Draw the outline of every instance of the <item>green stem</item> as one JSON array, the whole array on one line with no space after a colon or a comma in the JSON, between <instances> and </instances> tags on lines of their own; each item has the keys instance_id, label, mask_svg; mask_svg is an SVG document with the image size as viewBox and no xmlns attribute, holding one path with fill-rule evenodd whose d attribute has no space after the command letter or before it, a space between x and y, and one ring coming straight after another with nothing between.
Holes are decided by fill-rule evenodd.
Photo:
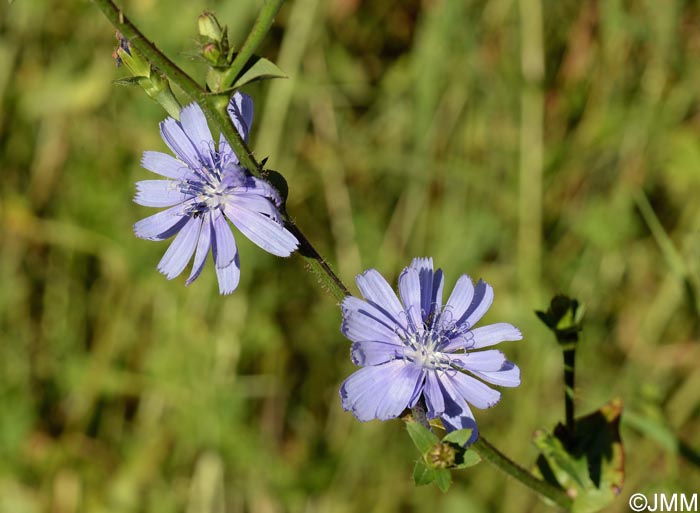
<instances>
[{"instance_id":1,"label":"green stem","mask_svg":"<svg viewBox=\"0 0 700 513\"><path fill-rule=\"evenodd\" d=\"M569 511L572 506L572 499L561 489L552 485L547 482L537 478L519 465L511 460L492 445L481 435L479 439L471 446L471 450L473 450L484 460L489 462L508 475L514 478L544 497L550 500L565 510Z\"/></svg>"},{"instance_id":2,"label":"green stem","mask_svg":"<svg viewBox=\"0 0 700 513\"><path fill-rule=\"evenodd\" d=\"M116 29L149 61L156 66L171 80L179 86L190 97L197 100L202 100L205 93L204 89L193 79L155 47L155 45L146 38L111 0L93 0Z\"/></svg>"},{"instance_id":3,"label":"green stem","mask_svg":"<svg viewBox=\"0 0 700 513\"><path fill-rule=\"evenodd\" d=\"M172 82L180 87L185 94L198 103L206 115L222 133L239 159L240 163L254 175L260 178L262 170L252 153L236 129L226 110L229 100L229 94L214 95L208 92L160 51L138 29L111 0L93 0L112 24L149 62L155 66ZM339 301L350 294L347 288L285 212L283 216L288 227L300 242L300 253L308 262L310 271L314 273L335 298ZM243 63L241 69L269 29L283 0L267 0L264 5L262 11L234 63L240 59ZM249 56L245 58L244 50Z\"/></svg>"},{"instance_id":4,"label":"green stem","mask_svg":"<svg viewBox=\"0 0 700 513\"><path fill-rule=\"evenodd\" d=\"M566 428L570 436L570 439L573 440L575 436L575 414L574 410L575 378L575 359L576 343L572 342L564 346L563 350L564 368L565 402L565 410Z\"/></svg>"},{"instance_id":5,"label":"green stem","mask_svg":"<svg viewBox=\"0 0 700 513\"><path fill-rule=\"evenodd\" d=\"M263 5L255 22L251 30L231 65L223 75L221 87L225 90L231 87L238 76L254 53L257 48L269 31L278 12L284 0L266 0Z\"/></svg>"},{"instance_id":6,"label":"green stem","mask_svg":"<svg viewBox=\"0 0 700 513\"><path fill-rule=\"evenodd\" d=\"M186 95L199 104L207 116L225 136L243 166L256 176L260 176L261 171L259 165L253 157L251 152L236 129L226 111L229 95L213 95L207 91L159 50L140 31L111 0L93 0L113 25L144 57L161 71L172 82L179 86Z\"/></svg>"}]
</instances>

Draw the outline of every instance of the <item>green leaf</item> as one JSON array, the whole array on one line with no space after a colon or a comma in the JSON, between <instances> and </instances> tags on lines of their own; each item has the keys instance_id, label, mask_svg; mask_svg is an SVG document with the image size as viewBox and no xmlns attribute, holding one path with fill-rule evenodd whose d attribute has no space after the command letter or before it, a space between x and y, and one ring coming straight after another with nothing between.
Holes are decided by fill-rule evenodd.
<instances>
[{"instance_id":1,"label":"green leaf","mask_svg":"<svg viewBox=\"0 0 700 513\"><path fill-rule=\"evenodd\" d=\"M542 451L537 463L537 472L545 479L562 488L574 499L572 511L576 513L594 513L608 506L620 492L624 481L624 459L623 448L619 432L619 424L622 407L621 401L615 399L590 415L576 419L574 437L562 426L558 425L553 435L542 431L538 432L535 437L535 445Z\"/></svg>"},{"instance_id":2,"label":"green leaf","mask_svg":"<svg viewBox=\"0 0 700 513\"><path fill-rule=\"evenodd\" d=\"M267 59L259 57L240 77L239 76L232 86L233 89L237 89L249 83L259 80L277 78L288 78L286 74L278 67L273 63Z\"/></svg>"},{"instance_id":3,"label":"green leaf","mask_svg":"<svg viewBox=\"0 0 700 513\"><path fill-rule=\"evenodd\" d=\"M473 431L471 428L467 428L449 432L441 441L445 442L453 443L461 447L465 447L472 435Z\"/></svg>"},{"instance_id":4,"label":"green leaf","mask_svg":"<svg viewBox=\"0 0 700 513\"><path fill-rule=\"evenodd\" d=\"M439 443L438 437L431 431L419 423L412 421L406 423L406 427L410 436L418 450L419 450L421 454L425 454L429 450L436 444Z\"/></svg>"},{"instance_id":5,"label":"green leaf","mask_svg":"<svg viewBox=\"0 0 700 513\"><path fill-rule=\"evenodd\" d=\"M420 486L429 484L435 480L437 471L429 467L420 458L416 463L413 474L414 483L416 486Z\"/></svg>"},{"instance_id":6,"label":"green leaf","mask_svg":"<svg viewBox=\"0 0 700 513\"><path fill-rule=\"evenodd\" d=\"M435 470L435 481L439 489L444 493L448 491L452 481L450 471L446 469Z\"/></svg>"},{"instance_id":7,"label":"green leaf","mask_svg":"<svg viewBox=\"0 0 700 513\"><path fill-rule=\"evenodd\" d=\"M463 461L458 462L453 468L457 469L461 469L470 467L475 465L481 462L481 457L474 451L468 450L462 455L461 460Z\"/></svg>"},{"instance_id":8,"label":"green leaf","mask_svg":"<svg viewBox=\"0 0 700 513\"><path fill-rule=\"evenodd\" d=\"M140 81L144 79L144 77L140 77L130 76L131 77L126 77L118 79L112 81L114 85L125 86L141 86Z\"/></svg>"}]
</instances>

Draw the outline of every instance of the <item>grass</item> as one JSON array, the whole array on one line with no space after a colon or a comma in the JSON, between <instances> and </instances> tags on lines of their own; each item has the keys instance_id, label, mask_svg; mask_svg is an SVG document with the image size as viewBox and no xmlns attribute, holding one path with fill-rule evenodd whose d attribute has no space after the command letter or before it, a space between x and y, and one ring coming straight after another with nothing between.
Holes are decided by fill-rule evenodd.
<instances>
[{"instance_id":1,"label":"grass","mask_svg":"<svg viewBox=\"0 0 700 513\"><path fill-rule=\"evenodd\" d=\"M699 488L700 352L697 299L700 258L700 53L700 10L693 3L536 1L543 13L541 49L522 30L520 5L513 2L355 2L299 0L285 4L264 50L291 78L249 88L258 109L252 139L256 154L285 175L290 185L289 211L349 285L360 271L373 266L393 280L413 256L432 255L451 285L462 272L491 282L497 298L485 321L510 320L524 331L525 340L502 348L522 368L523 386L505 391L498 407L476 413L488 440L526 466L535 460L531 432L563 419L561 358L553 338L533 315L556 291L575 296L587 305L587 322L578 357L577 409L582 415L614 397L622 397L627 469L625 489L609 511L628 511L627 498L634 492L697 492ZM122 72L114 68L112 29L89 2L0 2L0 233L0 399L0 512L250 512L550 511L526 489L483 465L454 474L456 483L447 495L410 483L415 452L400 422L360 424L339 408L338 385L353 370L336 305L295 257L285 261L265 254L239 236L243 281L234 296L219 298L211 267L188 289L180 278L168 283L154 268L166 246L135 239L130 226L149 211L132 203L133 181L149 177L138 165L142 150L166 150L156 130L163 111L137 90L110 85ZM203 66L192 59L197 14L208 6L228 25L238 45L256 13L257 2L124 2L125 9L159 46L192 73L202 77ZM534 51L544 64L544 74L523 77L524 57Z\"/></svg>"}]
</instances>

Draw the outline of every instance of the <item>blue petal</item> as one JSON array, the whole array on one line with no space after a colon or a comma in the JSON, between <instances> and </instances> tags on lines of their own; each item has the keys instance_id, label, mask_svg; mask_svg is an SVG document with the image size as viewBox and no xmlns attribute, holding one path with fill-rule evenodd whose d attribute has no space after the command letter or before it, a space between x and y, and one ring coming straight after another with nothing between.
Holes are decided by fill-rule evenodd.
<instances>
[{"instance_id":1,"label":"blue petal","mask_svg":"<svg viewBox=\"0 0 700 513\"><path fill-rule=\"evenodd\" d=\"M168 207L184 201L188 198L188 195L182 193L178 186L178 182L171 180L144 180L136 183L137 192L134 200L137 204L150 207Z\"/></svg>"},{"instance_id":2,"label":"blue petal","mask_svg":"<svg viewBox=\"0 0 700 513\"><path fill-rule=\"evenodd\" d=\"M451 321L455 322L462 318L469 307L472 301L474 294L474 287L470 277L466 275L462 275L457 281L453 290L444 308L445 315L451 316Z\"/></svg>"},{"instance_id":3,"label":"blue petal","mask_svg":"<svg viewBox=\"0 0 700 513\"><path fill-rule=\"evenodd\" d=\"M199 155L199 160L206 163L213 168L214 164L212 154L215 150L212 136L203 112L197 103L191 103L182 109L180 113L180 123L185 133L193 144Z\"/></svg>"},{"instance_id":4,"label":"blue petal","mask_svg":"<svg viewBox=\"0 0 700 513\"><path fill-rule=\"evenodd\" d=\"M213 237L213 252L216 268L221 269L227 268L234 259L237 254L237 248L233 234L224 216L219 212L212 213Z\"/></svg>"},{"instance_id":5,"label":"blue petal","mask_svg":"<svg viewBox=\"0 0 700 513\"><path fill-rule=\"evenodd\" d=\"M278 192L275 188L265 181L256 177L250 177L254 184L255 184L255 188L258 194L262 195L270 199L275 205L279 207L282 202Z\"/></svg>"},{"instance_id":6,"label":"blue petal","mask_svg":"<svg viewBox=\"0 0 700 513\"><path fill-rule=\"evenodd\" d=\"M237 130L243 139L247 142L250 130L252 126L254 111L253 99L249 95L236 91L232 97L228 105L227 110Z\"/></svg>"},{"instance_id":7,"label":"blue petal","mask_svg":"<svg viewBox=\"0 0 700 513\"><path fill-rule=\"evenodd\" d=\"M361 293L367 300L372 302L379 309L383 310L386 315L398 325L405 328L407 325L406 314L395 293L380 273L374 269L370 269L357 276L356 281Z\"/></svg>"},{"instance_id":8,"label":"blue petal","mask_svg":"<svg viewBox=\"0 0 700 513\"><path fill-rule=\"evenodd\" d=\"M201 225L201 219L191 218L184 226L171 244L158 265L158 270L165 275L168 279L172 279L179 275L184 269L194 253Z\"/></svg>"},{"instance_id":9,"label":"blue petal","mask_svg":"<svg viewBox=\"0 0 700 513\"><path fill-rule=\"evenodd\" d=\"M191 202L185 202L168 209L157 213L141 220L134 224L134 232L137 237L149 240L164 240L171 237L181 229L190 218L186 211L191 206Z\"/></svg>"},{"instance_id":10,"label":"blue petal","mask_svg":"<svg viewBox=\"0 0 700 513\"><path fill-rule=\"evenodd\" d=\"M341 331L353 341L362 340L363 333L359 330L371 328L377 335L381 335L383 340L391 340L395 337L398 337L397 332L398 326L392 317L388 316L386 312L367 302L353 296L346 296L341 305L341 309L345 320L351 319L354 315L366 317L368 320L360 319L352 319L360 323L372 323L367 327L349 325L350 330L346 334L343 330L345 326L345 321L341 327ZM349 333L353 333L353 337L349 337ZM359 331L354 332L355 328Z\"/></svg>"},{"instance_id":11,"label":"blue petal","mask_svg":"<svg viewBox=\"0 0 700 513\"><path fill-rule=\"evenodd\" d=\"M186 282L186 285L191 284L200 274L204 266L208 252L211 246L211 239L213 228L211 221L211 216L209 212L205 212L202 216L202 226L200 232L191 273Z\"/></svg>"},{"instance_id":12,"label":"blue petal","mask_svg":"<svg viewBox=\"0 0 700 513\"><path fill-rule=\"evenodd\" d=\"M225 214L240 231L254 243L266 251L277 256L286 257L296 250L299 244L297 239L283 226L262 214L242 208L234 207L228 203L224 209Z\"/></svg>"},{"instance_id":13,"label":"blue petal","mask_svg":"<svg viewBox=\"0 0 700 513\"><path fill-rule=\"evenodd\" d=\"M169 155L155 151L144 151L141 162L142 167L159 175L178 180L183 180L189 178L193 175L192 172L185 163Z\"/></svg>"},{"instance_id":14,"label":"blue petal","mask_svg":"<svg viewBox=\"0 0 700 513\"><path fill-rule=\"evenodd\" d=\"M279 212L276 207L270 200L256 192L234 192L231 195L230 201L232 208L244 208L249 211L263 214L279 224L283 224Z\"/></svg>"},{"instance_id":15,"label":"blue petal","mask_svg":"<svg viewBox=\"0 0 700 513\"><path fill-rule=\"evenodd\" d=\"M494 295L492 287L487 283L481 280L480 279L475 288L474 297L469 307L462 318L458 322L459 324L463 324L471 328L480 320L490 307L493 301Z\"/></svg>"},{"instance_id":16,"label":"blue petal","mask_svg":"<svg viewBox=\"0 0 700 513\"><path fill-rule=\"evenodd\" d=\"M223 268L216 267L216 271L219 285L220 294L225 295L232 293L238 286L240 278L240 265L238 252L233 261L227 267Z\"/></svg>"},{"instance_id":17,"label":"blue petal","mask_svg":"<svg viewBox=\"0 0 700 513\"><path fill-rule=\"evenodd\" d=\"M480 352L473 352L462 355L451 355L452 362L476 376L491 384L508 387L516 387L520 385L520 369L514 364L506 359L500 351L492 350Z\"/></svg>"},{"instance_id":18,"label":"blue petal","mask_svg":"<svg viewBox=\"0 0 700 513\"><path fill-rule=\"evenodd\" d=\"M437 375L437 371L432 371L426 372L426 378L424 391L424 395L426 402L428 418L435 418L440 416L444 413L445 409L444 395L441 387L440 386L440 381Z\"/></svg>"},{"instance_id":19,"label":"blue petal","mask_svg":"<svg viewBox=\"0 0 700 513\"><path fill-rule=\"evenodd\" d=\"M480 409L484 409L489 408L497 404L501 396L500 392L491 388L477 379L460 372L458 372L444 375L443 380L449 380L455 391L470 404Z\"/></svg>"},{"instance_id":20,"label":"blue petal","mask_svg":"<svg viewBox=\"0 0 700 513\"><path fill-rule=\"evenodd\" d=\"M387 323L386 317L378 310L371 305L359 299L348 296L343 301L342 309L343 313L343 322L341 328L341 332L350 340L354 342L359 342L368 340L373 341L380 341L398 345L402 345L401 341L395 331L395 327Z\"/></svg>"},{"instance_id":21,"label":"blue petal","mask_svg":"<svg viewBox=\"0 0 700 513\"><path fill-rule=\"evenodd\" d=\"M445 355L453 364L457 365L463 369L471 371L496 371L500 369L506 361L506 357L501 351L495 350L488 350L486 351L480 351Z\"/></svg>"},{"instance_id":22,"label":"blue petal","mask_svg":"<svg viewBox=\"0 0 700 513\"><path fill-rule=\"evenodd\" d=\"M172 118L169 117L160 123L160 129L161 135L165 143L173 152L176 156L182 160L194 171L200 170L202 167L198 150L184 132L181 124Z\"/></svg>"},{"instance_id":23,"label":"blue petal","mask_svg":"<svg viewBox=\"0 0 700 513\"><path fill-rule=\"evenodd\" d=\"M398 358L403 351L402 346L389 342L378 340L366 340L353 343L351 349L351 357L354 364L360 366L376 366Z\"/></svg>"},{"instance_id":24,"label":"blue petal","mask_svg":"<svg viewBox=\"0 0 700 513\"><path fill-rule=\"evenodd\" d=\"M499 386L508 387L516 387L520 385L520 369L513 363L507 360L498 371L478 372L472 372L485 381Z\"/></svg>"},{"instance_id":25,"label":"blue petal","mask_svg":"<svg viewBox=\"0 0 700 513\"><path fill-rule=\"evenodd\" d=\"M475 442L478 438L478 430L476 422L472 413L468 405L464 399L454 388L449 380L441 380L440 385L442 390L445 403L445 410L441 417L443 424L448 432L461 429L472 429L472 435L466 444L469 445Z\"/></svg>"},{"instance_id":26,"label":"blue petal","mask_svg":"<svg viewBox=\"0 0 700 513\"><path fill-rule=\"evenodd\" d=\"M399 292L406 311L411 322L410 324L412 331L423 331L423 325L424 313L421 302L421 282L419 277L419 273L415 268L409 267L404 269L400 276L398 281L399 287Z\"/></svg>"},{"instance_id":27,"label":"blue petal","mask_svg":"<svg viewBox=\"0 0 700 513\"><path fill-rule=\"evenodd\" d=\"M443 280L443 273L439 268L437 272L433 272L433 262L432 258L414 258L409 267L416 270L419 276L420 282L421 300L421 309L424 321L427 321L431 315L435 310L439 310L442 304Z\"/></svg>"},{"instance_id":28,"label":"blue petal","mask_svg":"<svg viewBox=\"0 0 700 513\"><path fill-rule=\"evenodd\" d=\"M236 92L231 99L227 108L227 111L232 120L235 127L245 142L247 142L252 125L253 117L253 102L250 96L244 93ZM222 132L219 142L219 152L226 157L226 160L234 163L238 163L239 159L232 150L228 142Z\"/></svg>"},{"instance_id":29,"label":"blue petal","mask_svg":"<svg viewBox=\"0 0 700 513\"><path fill-rule=\"evenodd\" d=\"M428 315L434 311L438 311L439 312L442 307L443 294L444 282L444 278L442 269L437 269L439 270L435 271L432 277L432 294L429 299L429 305L432 309Z\"/></svg>"},{"instance_id":30,"label":"blue petal","mask_svg":"<svg viewBox=\"0 0 700 513\"><path fill-rule=\"evenodd\" d=\"M350 411L362 422L374 419L385 420L398 417L408 405L422 376L422 371L418 366L407 364L402 360L394 360L381 365L364 367L350 376L341 386L340 393L343 408Z\"/></svg>"},{"instance_id":31,"label":"blue petal","mask_svg":"<svg viewBox=\"0 0 700 513\"><path fill-rule=\"evenodd\" d=\"M494 345L504 341L517 341L522 339L522 335L519 329L508 323L496 323L471 330L472 338L472 344L471 348L477 349Z\"/></svg>"}]
</instances>

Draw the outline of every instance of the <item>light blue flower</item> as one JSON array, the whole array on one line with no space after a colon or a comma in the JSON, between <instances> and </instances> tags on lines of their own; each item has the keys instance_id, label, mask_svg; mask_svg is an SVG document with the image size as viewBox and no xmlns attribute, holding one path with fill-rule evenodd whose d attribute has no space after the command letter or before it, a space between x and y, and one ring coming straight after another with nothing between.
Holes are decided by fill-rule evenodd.
<instances>
[{"instance_id":1,"label":"light blue flower","mask_svg":"<svg viewBox=\"0 0 700 513\"><path fill-rule=\"evenodd\" d=\"M475 287L468 275L461 276L443 307L443 274L441 270L434 271L432 258L416 258L401 274L398 281L401 301L378 271L371 269L357 277L357 284L365 300L347 296L342 303L343 321L341 332L353 342L351 353L353 362L362 368L350 376L341 386L340 393L343 409L351 411L360 421L385 420L398 417L405 409L413 407L422 398L426 402L428 418L440 418L448 431L466 428L474 429L470 444L478 437L476 423L468 404L480 409L492 407L500 400L500 393L484 383L514 388L520 384L520 370L499 351L482 349L504 341L513 341L522 339L521 332L511 324L500 323L474 328L493 302L493 288L481 280Z\"/></svg>"},{"instance_id":2,"label":"light blue flower","mask_svg":"<svg viewBox=\"0 0 700 513\"><path fill-rule=\"evenodd\" d=\"M190 284L201 272L210 249L212 253L221 294L229 294L238 286L240 275L238 250L227 218L248 238L267 252L284 257L289 256L298 246L298 241L284 226L278 207L282 204L277 191L266 182L255 177L239 165L238 159L222 134L217 149L202 110L195 102L181 109L179 122L169 117L160 124L161 136L176 157L154 151L145 151L141 162L144 168L168 179L150 180L138 182L135 202L143 206L168 208L134 224L135 234L141 238L160 241L176 236L158 265L158 270L170 280L181 274L194 254L194 263L186 284ZM247 141L253 117L253 103L249 96L236 92L227 109L239 133Z\"/></svg>"}]
</instances>

